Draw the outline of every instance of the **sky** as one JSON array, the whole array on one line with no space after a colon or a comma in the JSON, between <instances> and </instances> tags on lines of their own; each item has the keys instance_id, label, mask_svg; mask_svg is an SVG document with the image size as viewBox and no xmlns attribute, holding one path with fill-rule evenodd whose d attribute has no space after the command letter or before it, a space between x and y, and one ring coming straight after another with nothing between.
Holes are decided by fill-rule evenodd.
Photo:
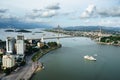
<instances>
[{"instance_id":1,"label":"sky","mask_svg":"<svg viewBox=\"0 0 120 80\"><path fill-rule=\"evenodd\" d=\"M45 23L50 25L55 26L59 25L63 27L74 26L98 26L96 25L104 26L120 27L120 0L0 0L0 21L4 20L5 19L22 21L26 22L30 22Z\"/></svg>"}]
</instances>

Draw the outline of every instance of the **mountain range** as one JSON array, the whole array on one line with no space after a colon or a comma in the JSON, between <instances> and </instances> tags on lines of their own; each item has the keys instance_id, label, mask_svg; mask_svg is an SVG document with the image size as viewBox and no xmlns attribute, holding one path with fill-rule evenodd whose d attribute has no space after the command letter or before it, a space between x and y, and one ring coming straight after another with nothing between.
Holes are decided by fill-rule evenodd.
<instances>
[{"instance_id":1,"label":"mountain range","mask_svg":"<svg viewBox=\"0 0 120 80\"><path fill-rule=\"evenodd\" d=\"M13 19L8 20L10 19L3 19L5 20L0 20L0 28L14 28L23 29L36 28L51 28L51 26L47 24L43 23L33 22L25 22Z\"/></svg>"}]
</instances>

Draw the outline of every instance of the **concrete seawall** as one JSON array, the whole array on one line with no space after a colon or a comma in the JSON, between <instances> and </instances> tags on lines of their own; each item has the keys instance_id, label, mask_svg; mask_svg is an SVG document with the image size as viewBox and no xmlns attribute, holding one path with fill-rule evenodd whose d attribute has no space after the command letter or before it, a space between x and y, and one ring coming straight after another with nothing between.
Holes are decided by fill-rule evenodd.
<instances>
[{"instance_id":1,"label":"concrete seawall","mask_svg":"<svg viewBox=\"0 0 120 80\"><path fill-rule=\"evenodd\" d=\"M34 66L33 68L32 66L32 70L31 68L30 73L26 73L26 75L24 77L25 80L30 80L36 71L41 70L42 70L42 65L39 61L39 64L37 63L34 64L33 62Z\"/></svg>"},{"instance_id":2,"label":"concrete seawall","mask_svg":"<svg viewBox=\"0 0 120 80\"><path fill-rule=\"evenodd\" d=\"M42 63L38 62L40 63L36 64L32 72L31 73L31 74L25 76L27 77L23 79L27 80L31 80L31 79L36 72L42 70L43 68L41 67L43 67ZM61 47L62 46L58 46L58 47L52 49L48 51L42 52L45 53L44 56L46 53L50 53L49 52L57 49ZM41 58L40 56L38 60Z\"/></svg>"}]
</instances>

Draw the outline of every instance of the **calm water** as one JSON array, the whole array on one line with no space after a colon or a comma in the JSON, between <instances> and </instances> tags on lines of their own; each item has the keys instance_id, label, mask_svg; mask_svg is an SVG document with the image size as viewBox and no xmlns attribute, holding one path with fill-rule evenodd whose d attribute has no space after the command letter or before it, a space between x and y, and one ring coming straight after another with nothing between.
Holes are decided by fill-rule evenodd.
<instances>
[{"instance_id":1,"label":"calm water","mask_svg":"<svg viewBox=\"0 0 120 80\"><path fill-rule=\"evenodd\" d=\"M93 41L88 38L84 38L83 37L79 38L75 38L61 39L61 44L62 42L63 47L57 50L51 52L46 55L39 60L44 63L45 67L45 70L40 71L35 74L32 79L33 80L120 80L120 47L111 46L105 45L99 45L97 44ZM98 55L96 57L97 61L90 61L84 60L83 56L88 55L93 55L96 54Z\"/></svg>"}]
</instances>

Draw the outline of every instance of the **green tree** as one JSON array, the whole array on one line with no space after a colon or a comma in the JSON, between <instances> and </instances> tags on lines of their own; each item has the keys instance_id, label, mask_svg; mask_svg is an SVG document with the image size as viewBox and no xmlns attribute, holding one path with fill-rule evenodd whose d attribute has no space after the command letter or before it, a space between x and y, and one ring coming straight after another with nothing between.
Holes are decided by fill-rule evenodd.
<instances>
[{"instance_id":1,"label":"green tree","mask_svg":"<svg viewBox=\"0 0 120 80\"><path fill-rule=\"evenodd\" d=\"M42 48L41 46L41 49L46 49L50 48L46 45L45 44Z\"/></svg>"},{"instance_id":2,"label":"green tree","mask_svg":"<svg viewBox=\"0 0 120 80\"><path fill-rule=\"evenodd\" d=\"M7 68L3 70L6 75L9 75L11 72L11 68Z\"/></svg>"}]
</instances>

